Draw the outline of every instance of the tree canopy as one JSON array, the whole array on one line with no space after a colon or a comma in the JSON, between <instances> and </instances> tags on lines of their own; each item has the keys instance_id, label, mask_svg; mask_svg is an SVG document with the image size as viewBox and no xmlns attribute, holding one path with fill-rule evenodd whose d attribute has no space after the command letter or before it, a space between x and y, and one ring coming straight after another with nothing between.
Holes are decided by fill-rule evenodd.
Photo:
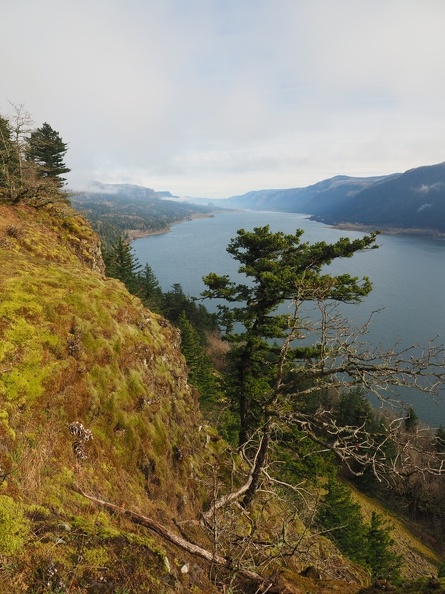
<instances>
[{"instance_id":1,"label":"tree canopy","mask_svg":"<svg viewBox=\"0 0 445 594\"><path fill-rule=\"evenodd\" d=\"M54 179L59 187L62 187L67 180L61 176L71 170L64 164L64 157L68 149L68 145L64 142L58 132L53 129L46 121L41 127L31 132L28 142L26 154L27 159L35 163L38 167L39 175L44 178L49 178Z\"/></svg>"},{"instance_id":2,"label":"tree canopy","mask_svg":"<svg viewBox=\"0 0 445 594\"><path fill-rule=\"evenodd\" d=\"M360 473L368 466L377 474L386 472L391 463L393 471L400 471L401 459L396 454L392 460L388 457L388 442L396 440L405 418L379 426L377 434L364 424L349 423L338 425L335 403L343 392L358 389L374 393L380 400L391 401L393 387L403 386L434 394L443 379L443 348L428 348L419 354L414 348L398 351L395 347L386 352L367 346L364 340L369 322L359 329L351 326L339 310L339 304L356 304L372 290L368 277L359 278L346 274L328 274L325 269L335 261L376 247L376 232L354 240L343 238L332 244L302 242L303 231L297 230L294 234L274 233L266 226L249 231L239 230L236 238L232 239L227 250L240 264L238 272L245 277L245 282L234 282L227 276L210 273L203 279L207 289L202 293L202 297L223 300L218 306L220 319L226 330L226 337L231 345L227 378L227 390L238 412L239 422L239 447L246 453L250 452L251 470L246 486L245 505L253 500L266 464L271 442L286 426L297 426L304 435L333 451L352 472ZM439 461L434 471L441 472Z\"/></svg>"}]
</instances>

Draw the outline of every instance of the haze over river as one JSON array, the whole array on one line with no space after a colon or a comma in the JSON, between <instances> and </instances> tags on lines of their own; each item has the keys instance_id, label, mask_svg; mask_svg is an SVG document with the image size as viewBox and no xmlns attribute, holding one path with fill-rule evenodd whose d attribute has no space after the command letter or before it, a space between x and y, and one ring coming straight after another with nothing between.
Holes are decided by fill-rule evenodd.
<instances>
[{"instance_id":1,"label":"haze over river","mask_svg":"<svg viewBox=\"0 0 445 594\"><path fill-rule=\"evenodd\" d=\"M432 338L436 344L443 344L445 340L445 241L416 236L380 235L377 240L379 249L359 254L335 264L328 269L334 273L348 272L355 276L368 276L373 284L373 291L361 304L348 306L345 310L350 320L356 324L364 323L373 311L381 310L373 319L368 336L369 343L389 348L399 341L404 347L415 343L425 347ZM344 235L353 238L364 236L361 232L338 230L308 219L305 214L247 211L238 212L226 211L209 218L197 219L173 226L169 233L144 237L133 242L134 253L141 264L149 263L165 292L175 283L180 283L186 294L197 297L204 288L202 277L210 272L236 277L237 264L225 250L229 242L240 228L248 230L269 224L272 231L294 232L298 227L305 230L302 241L320 241L333 242ZM418 416L432 427L445 426L445 386L441 398L436 404L428 397L418 393L404 394L405 400L412 403ZM212 310L211 302L206 300L205 305Z\"/></svg>"}]
</instances>

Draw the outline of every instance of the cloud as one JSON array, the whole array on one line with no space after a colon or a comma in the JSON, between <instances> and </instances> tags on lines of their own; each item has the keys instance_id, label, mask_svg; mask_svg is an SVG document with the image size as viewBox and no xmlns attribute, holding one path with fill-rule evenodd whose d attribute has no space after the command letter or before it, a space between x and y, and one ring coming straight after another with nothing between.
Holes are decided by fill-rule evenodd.
<instances>
[{"instance_id":1,"label":"cloud","mask_svg":"<svg viewBox=\"0 0 445 594\"><path fill-rule=\"evenodd\" d=\"M219 197L265 187L302 186L336 174L368 175L389 173L443 161L445 79L441 62L445 47L441 28L445 15L445 4L440 0L336 0L187 0L39 0L15 0L2 15L0 49L4 55L0 99L0 113L8 111L8 101L25 104L39 126L47 120L69 144L70 184L77 185L96 179L105 182L132 182L183 194Z\"/></svg>"}]
</instances>

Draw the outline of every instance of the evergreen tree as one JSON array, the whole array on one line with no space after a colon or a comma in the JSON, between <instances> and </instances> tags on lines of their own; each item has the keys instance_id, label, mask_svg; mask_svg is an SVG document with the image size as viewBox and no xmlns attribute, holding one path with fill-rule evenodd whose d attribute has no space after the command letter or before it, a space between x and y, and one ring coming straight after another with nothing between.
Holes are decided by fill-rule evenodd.
<instances>
[{"instance_id":1,"label":"evergreen tree","mask_svg":"<svg viewBox=\"0 0 445 594\"><path fill-rule=\"evenodd\" d=\"M17 177L19 173L19 162L16 149L13 140L11 127L9 121L1 116L0 117L0 189L3 189L9 198L11 197L11 193L17 182Z\"/></svg>"},{"instance_id":2,"label":"evergreen tree","mask_svg":"<svg viewBox=\"0 0 445 594\"><path fill-rule=\"evenodd\" d=\"M370 523L366 530L365 536L367 543L367 552L365 560L367 565L370 567L371 573L373 579L379 578L390 579L395 582L400 578L400 569L402 562L402 557L393 552L392 549L394 542L390 535L391 527L382 516L373 511Z\"/></svg>"},{"instance_id":3,"label":"evergreen tree","mask_svg":"<svg viewBox=\"0 0 445 594\"><path fill-rule=\"evenodd\" d=\"M180 315L178 321L178 327L181 332L181 351L185 357L189 370L189 378L192 384L196 386L204 398L210 397L209 391L214 391L215 387L215 383L211 361L206 355L198 333L194 328L188 319L186 314L183 310Z\"/></svg>"},{"instance_id":4,"label":"evergreen tree","mask_svg":"<svg viewBox=\"0 0 445 594\"><path fill-rule=\"evenodd\" d=\"M34 162L38 167L39 175L44 178L48 178L54 180L59 188L65 184L66 179L60 176L71 171L65 164L63 159L68 149L68 145L64 143L58 132L53 129L48 123L44 123L41 127L33 131L29 137L27 151L27 159Z\"/></svg>"},{"instance_id":5,"label":"evergreen tree","mask_svg":"<svg viewBox=\"0 0 445 594\"><path fill-rule=\"evenodd\" d=\"M210 313L202 304L198 304L196 300L186 295L179 283L175 283L170 291L164 293L162 310L167 319L177 326L182 312L185 312L192 325L198 333L203 343L205 343L207 333L218 330L218 326L216 316Z\"/></svg>"},{"instance_id":6,"label":"evergreen tree","mask_svg":"<svg viewBox=\"0 0 445 594\"><path fill-rule=\"evenodd\" d=\"M415 412L413 407L411 406L408 411L405 417L404 422L405 430L409 433L414 433L418 427L419 421L417 414Z\"/></svg>"},{"instance_id":7,"label":"evergreen tree","mask_svg":"<svg viewBox=\"0 0 445 594\"><path fill-rule=\"evenodd\" d=\"M146 263L142 270L138 273L139 293L140 296L145 305L154 311L160 313L162 310L162 298L163 300L162 290L158 281L150 265Z\"/></svg>"},{"instance_id":8,"label":"evergreen tree","mask_svg":"<svg viewBox=\"0 0 445 594\"><path fill-rule=\"evenodd\" d=\"M113 245L110 250L105 251L104 255L104 259L106 267L106 274L123 282L131 293L138 294L140 287L138 274L141 266L133 254L129 243L121 236L118 241Z\"/></svg>"},{"instance_id":9,"label":"evergreen tree","mask_svg":"<svg viewBox=\"0 0 445 594\"><path fill-rule=\"evenodd\" d=\"M239 264L238 273L245 276L244 282L233 282L228 275L209 274L202 279L207 287L201 297L223 300L218 306L220 323L225 329L225 336L230 343L228 378L229 395L237 407L239 418L239 445L250 458L252 470L241 490L244 506L250 505L258 489L272 444L292 424L310 439L335 453L354 475L368 467L378 476L399 470L388 463L388 443L399 434L400 423L382 424L379 436L373 435L368 427L340 425L335 418L334 396L344 391L366 388L382 401L389 402L384 396L394 386L412 388L434 395L442 379L442 349L426 348L419 357L411 356L411 349L370 349L362 339L367 333L370 320L358 329L351 326L340 311L339 304L355 304L368 294L372 287L368 277L358 278L348 274L330 275L325 269L335 261L376 247L376 233L357 239L342 238L332 244L317 242L313 244L301 242L303 231L299 230L292 234L270 232L269 226L255 228L252 232L241 229L226 249Z\"/></svg>"},{"instance_id":10,"label":"evergreen tree","mask_svg":"<svg viewBox=\"0 0 445 594\"><path fill-rule=\"evenodd\" d=\"M327 493L322 504L317 513L317 521L326 533L337 545L342 552L355 561L364 564L367 558L367 549L366 530L363 521L359 505L353 501L348 487L332 476L326 485Z\"/></svg>"},{"instance_id":11,"label":"evergreen tree","mask_svg":"<svg viewBox=\"0 0 445 594\"><path fill-rule=\"evenodd\" d=\"M298 309L301 303L312 301L317 303L329 300L354 303L370 292L372 286L366 277L361 281L347 274L336 276L322 274L322 268L338 258L350 257L356 252L374 247L375 234L354 241L344 238L331 245L321 241L312 245L301 242L302 230L297 230L294 234L272 233L266 225L248 232L243 229L238 231L238 236L230 241L227 251L240 263L239 272L248 278L248 282L236 284L227 277L211 273L202 279L208 288L202 297L222 299L232 304L230 308L226 305L219 305L221 324L226 327L227 337L231 344L231 380L233 397L238 401L240 423L239 438L240 445L245 444L253 433L264 421L264 413L268 407L267 403L277 399L271 394L277 385L277 373L282 374L292 361L316 360L323 354L319 343L309 347L286 348L286 366L279 346L271 346L271 340L286 340L292 335L296 341L304 335L298 312L292 322L288 313L278 315L276 309L285 302L293 299ZM299 382L301 388L306 380L301 378Z\"/></svg>"}]
</instances>

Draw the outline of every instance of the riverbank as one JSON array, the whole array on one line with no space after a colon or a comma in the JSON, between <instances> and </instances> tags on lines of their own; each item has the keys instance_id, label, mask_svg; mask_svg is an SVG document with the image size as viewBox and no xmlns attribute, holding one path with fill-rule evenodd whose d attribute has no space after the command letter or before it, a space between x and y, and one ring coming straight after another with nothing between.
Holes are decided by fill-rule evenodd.
<instances>
[{"instance_id":1,"label":"riverbank","mask_svg":"<svg viewBox=\"0 0 445 594\"><path fill-rule=\"evenodd\" d=\"M418 228L400 228L380 226L373 226L344 222L342 223L334 224L324 223L332 228L349 231L356 231L368 233L378 230L383 234L396 236L401 235L415 236L419 237L445 240L445 233L439 231L434 229ZM311 220L316 220L323 223L321 220L311 218Z\"/></svg>"},{"instance_id":2,"label":"riverbank","mask_svg":"<svg viewBox=\"0 0 445 594\"><path fill-rule=\"evenodd\" d=\"M211 218L215 217L213 213L196 213L184 219L180 220L173 223L169 226L164 228L153 230L143 230L139 229L133 230L126 230L126 234L130 242L146 237L150 236L159 235L170 232L172 227L179 224L193 220L198 219Z\"/></svg>"}]
</instances>

